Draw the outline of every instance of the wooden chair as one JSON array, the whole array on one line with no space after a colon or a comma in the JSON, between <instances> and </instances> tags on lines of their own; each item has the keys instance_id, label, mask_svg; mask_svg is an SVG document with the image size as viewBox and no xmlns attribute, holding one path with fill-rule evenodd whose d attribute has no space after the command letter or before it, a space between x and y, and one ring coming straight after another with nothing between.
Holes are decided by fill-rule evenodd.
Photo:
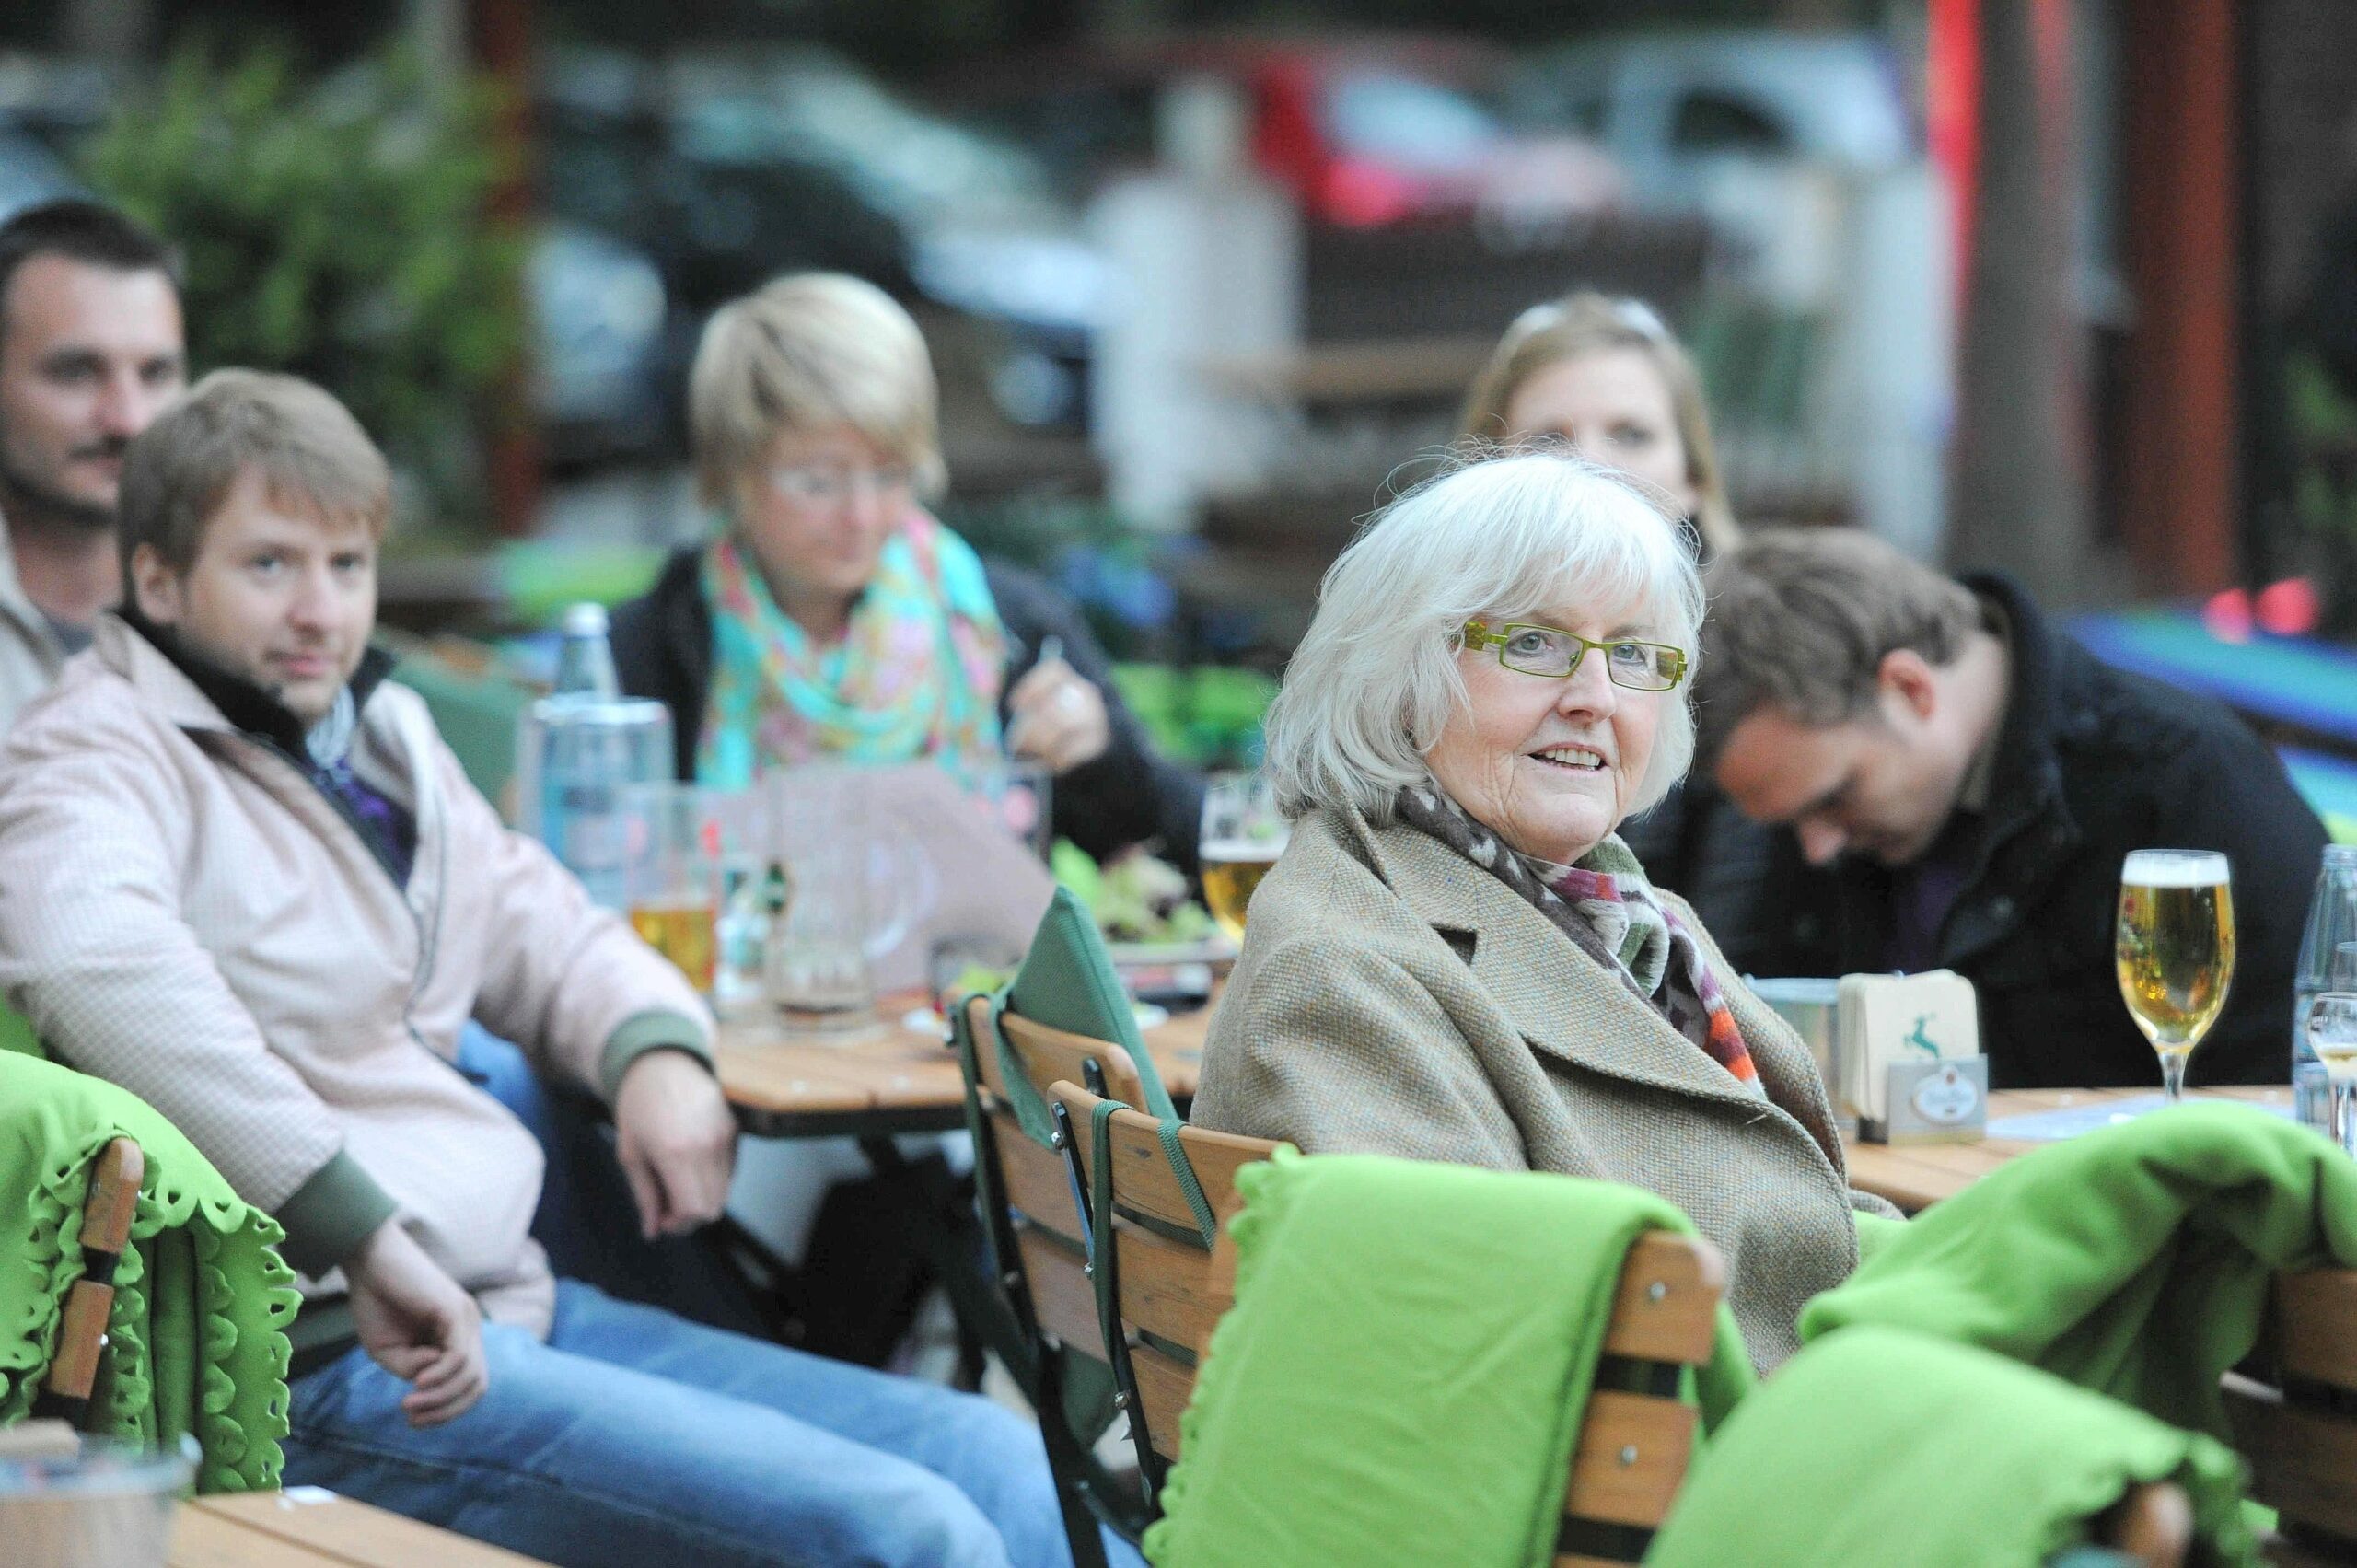
<instances>
[{"instance_id":1,"label":"wooden chair","mask_svg":"<svg viewBox=\"0 0 2357 1568\"><path fill-rule=\"evenodd\" d=\"M1122 1487L1090 1454L1097 1433L1076 1430L1065 1396L1080 1363L1095 1365L1097 1379L1108 1378L1092 1283L1086 1272L1086 1228L1062 1155L1027 1133L1015 1110L998 1055L991 1047L990 1002L977 996L968 1001L964 1021L974 1043L975 1079L968 1085L983 1225L1006 1307L1011 1310L1016 1343L995 1346L1039 1413L1075 1560L1085 1568L1101 1568L1103 1558L1096 1523L1101 1518L1133 1536L1144 1522L1138 1506L1125 1504ZM1059 1078L1091 1082L1127 1105L1144 1103L1137 1067L1120 1045L1057 1030L1007 1012L1001 1020L1008 1042L1043 1101Z\"/></svg>"},{"instance_id":2,"label":"wooden chair","mask_svg":"<svg viewBox=\"0 0 2357 1568\"><path fill-rule=\"evenodd\" d=\"M1708 1361L1724 1279L1724 1262L1707 1242L1655 1232L1640 1238L1627 1256L1605 1338L1603 1358L1567 1480L1556 1568L1637 1562L1676 1494L1691 1452L1698 1412L1677 1398L1679 1369ZM1115 1256L1096 1264L1111 1270L1120 1318L1116 1347L1128 1354L1142 1463L1155 1474L1180 1451L1178 1418L1191 1394L1197 1360L1213 1328L1234 1298L1234 1249L1225 1232L1209 1251L1197 1241L1193 1212L1171 1171L1155 1121L1132 1111L1116 1111L1109 1122ZM1274 1144L1188 1127L1179 1140L1215 1213L1231 1212L1235 1170L1269 1155ZM1056 1100L1074 1128L1089 1126L1098 1098L1067 1081L1055 1086ZM1093 1176L1093 1143L1085 1133L1070 1140L1084 1178Z\"/></svg>"},{"instance_id":3,"label":"wooden chair","mask_svg":"<svg viewBox=\"0 0 2357 1568\"><path fill-rule=\"evenodd\" d=\"M2260 1353L2243 1372L2227 1375L2224 1390L2236 1446L2252 1467L2254 1496L2279 1512L2281 1539L2270 1546L2274 1562L2293 1565L2357 1564L2357 1271L2331 1270L2278 1276L2273 1295L2270 1327Z\"/></svg>"},{"instance_id":4,"label":"wooden chair","mask_svg":"<svg viewBox=\"0 0 2357 1568\"><path fill-rule=\"evenodd\" d=\"M83 1256L83 1274L71 1287L63 1310L52 1358L30 1413L36 1419L59 1419L86 1429L92 1398L101 1370L115 1291L111 1282L129 1234L144 1173L144 1157L138 1144L127 1137L116 1137L102 1147L93 1160L79 1238Z\"/></svg>"}]
</instances>

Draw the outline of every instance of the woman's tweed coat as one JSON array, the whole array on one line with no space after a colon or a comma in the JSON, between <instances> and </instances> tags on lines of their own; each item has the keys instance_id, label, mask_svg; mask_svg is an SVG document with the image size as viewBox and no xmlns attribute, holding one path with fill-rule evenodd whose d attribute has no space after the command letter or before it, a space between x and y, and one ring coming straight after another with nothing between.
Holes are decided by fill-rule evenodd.
<instances>
[{"instance_id":1,"label":"woman's tweed coat","mask_svg":"<svg viewBox=\"0 0 2357 1568\"><path fill-rule=\"evenodd\" d=\"M1726 1258L1733 1310L1757 1365L1772 1369L1795 1349L1794 1320L1805 1300L1842 1280L1858 1261L1852 1197L1826 1094L1805 1045L1730 972L1706 933L1700 939L1759 1070L1764 1104L1508 888L1421 831L1399 822L1378 830L1348 807L1324 809L1298 822L1285 854L1252 899L1246 947L1211 1028L1193 1120L1213 1129L1293 1142L1307 1152L1364 1152L1612 1179L1648 1189L1677 1203Z\"/></svg>"}]
</instances>

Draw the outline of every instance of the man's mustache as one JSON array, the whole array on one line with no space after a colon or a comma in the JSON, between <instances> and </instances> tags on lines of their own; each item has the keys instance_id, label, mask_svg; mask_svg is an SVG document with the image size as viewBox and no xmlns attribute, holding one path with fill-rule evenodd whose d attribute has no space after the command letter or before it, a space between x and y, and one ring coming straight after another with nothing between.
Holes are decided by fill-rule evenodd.
<instances>
[{"instance_id":1,"label":"man's mustache","mask_svg":"<svg viewBox=\"0 0 2357 1568\"><path fill-rule=\"evenodd\" d=\"M111 436L72 450L70 456L75 460L106 458L121 458L126 453L130 441L130 436Z\"/></svg>"}]
</instances>

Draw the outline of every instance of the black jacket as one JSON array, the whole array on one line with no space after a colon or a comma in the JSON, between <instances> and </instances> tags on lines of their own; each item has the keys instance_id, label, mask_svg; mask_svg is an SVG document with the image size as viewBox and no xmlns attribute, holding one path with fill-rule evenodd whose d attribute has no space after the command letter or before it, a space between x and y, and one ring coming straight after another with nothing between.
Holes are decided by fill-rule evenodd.
<instances>
[{"instance_id":1,"label":"black jacket","mask_svg":"<svg viewBox=\"0 0 2357 1568\"><path fill-rule=\"evenodd\" d=\"M1105 754L1056 778L1051 794L1053 830L1098 858L1133 843L1156 842L1158 853L1191 876L1196 873L1203 784L1194 772L1159 757L1109 679L1109 662L1074 605L1045 580L1018 567L986 561L984 576L1012 645L1001 701L1002 720L1006 716L1005 695L1035 663L1046 636L1061 638L1065 662L1103 693L1111 738ZM699 587L699 547L675 551L649 592L614 610L610 635L619 678L625 693L665 702L673 717L675 769L682 780L691 780L708 694L712 644L710 614Z\"/></svg>"},{"instance_id":2,"label":"black jacket","mask_svg":"<svg viewBox=\"0 0 2357 1568\"><path fill-rule=\"evenodd\" d=\"M2108 667L2048 626L2025 591L2008 578L1990 575L1962 580L2011 618L2012 685L1986 812L1964 825L1967 878L1938 935L1938 962L1975 982L1992 1087L2155 1086L2161 1081L2155 1054L2127 1015L2116 977L2114 947L2119 870L2129 850L2154 846L2224 851L2231 862L2238 955L2226 1009L2189 1064L2193 1083L2279 1084L2289 1082L2293 991L2298 945L2327 834L2271 750L2239 719L2214 701ZM1843 859L1829 874L1807 870L1791 832L1781 830L1763 919L1781 947L1760 973L1832 975L1878 969L1889 928L1891 875L1876 864Z\"/></svg>"}]
</instances>

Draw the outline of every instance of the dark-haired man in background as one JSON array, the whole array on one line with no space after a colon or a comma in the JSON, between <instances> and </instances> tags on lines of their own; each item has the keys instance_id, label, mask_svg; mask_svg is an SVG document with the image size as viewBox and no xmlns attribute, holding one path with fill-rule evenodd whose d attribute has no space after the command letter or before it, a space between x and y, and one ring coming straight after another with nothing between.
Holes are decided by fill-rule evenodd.
<instances>
[{"instance_id":1,"label":"dark-haired man in background","mask_svg":"<svg viewBox=\"0 0 2357 1568\"><path fill-rule=\"evenodd\" d=\"M87 645L99 614L117 601L122 585L114 535L122 457L128 445L185 386L183 321L173 254L160 240L113 209L81 200L58 200L26 209L0 226L0 514L9 549L0 552L0 730L25 703L52 685L65 656Z\"/></svg>"},{"instance_id":2,"label":"dark-haired man in background","mask_svg":"<svg viewBox=\"0 0 2357 1568\"><path fill-rule=\"evenodd\" d=\"M1953 969L1975 984L1992 1087L2152 1086L2160 1070L2121 1000L2114 968L2115 913L2123 855L2144 847L2216 850L2231 860L2239 939L2225 1010L2190 1063L2194 1080L2211 1085L2288 1083L2293 971L2303 917L2327 834L2264 741L2215 701L2105 666L2048 622L2021 586L1994 573L1951 579L1852 529L1758 529L1713 562L1705 576L1712 602L1697 696L1699 755L1732 802L1757 820L1784 826L1762 908L1763 975Z\"/></svg>"}]
</instances>

